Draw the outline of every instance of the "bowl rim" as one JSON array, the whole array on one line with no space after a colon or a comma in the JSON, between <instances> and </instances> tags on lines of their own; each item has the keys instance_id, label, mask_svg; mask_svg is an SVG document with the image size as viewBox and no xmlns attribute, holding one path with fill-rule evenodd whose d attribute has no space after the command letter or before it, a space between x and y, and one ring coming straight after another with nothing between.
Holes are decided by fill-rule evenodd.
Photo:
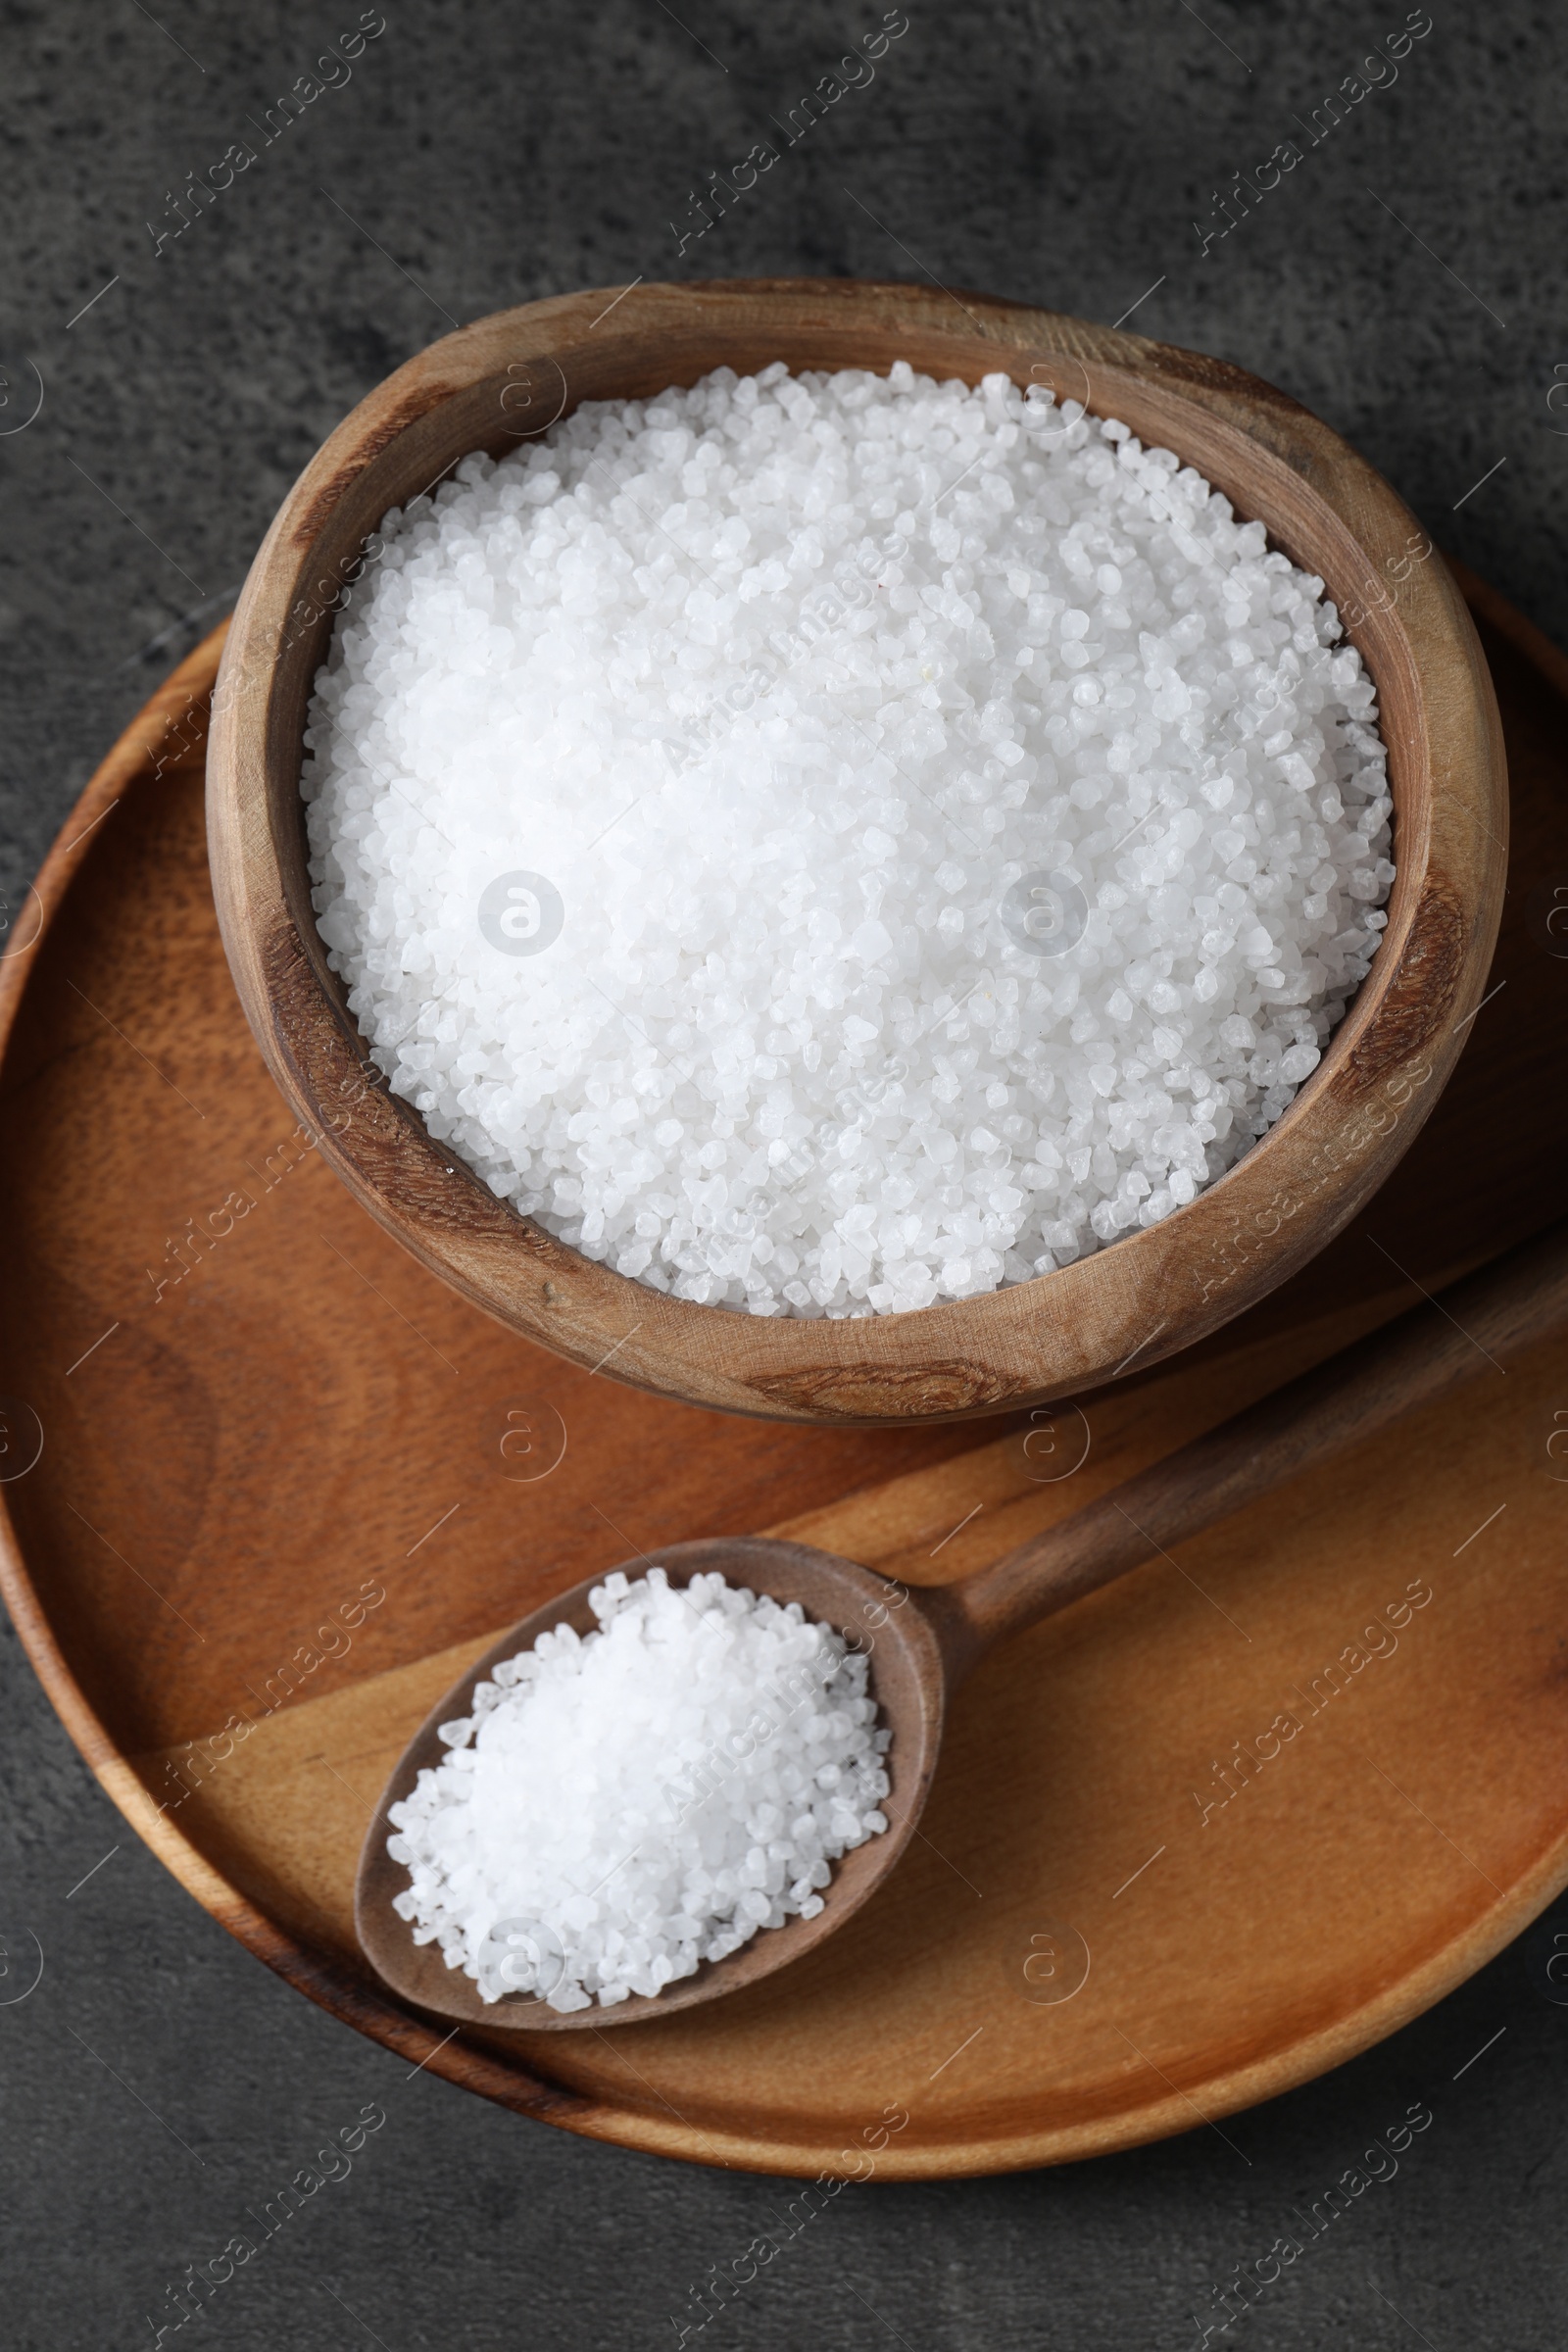
<instances>
[{"instance_id":1,"label":"bowl rim","mask_svg":"<svg viewBox=\"0 0 1568 2352\"><path fill-rule=\"evenodd\" d=\"M276 1083L335 1172L387 1230L459 1292L514 1330L588 1368L688 1402L784 1419L888 1425L1014 1411L1140 1371L1207 1335L1293 1274L1348 1222L1402 1154L1443 1090L1481 998L1501 909L1507 827L1505 763L1496 703L1473 623L1433 543L1382 476L1306 409L1231 364L1027 306L896 282L760 280L635 285L557 296L478 319L409 360L352 410L293 484L250 567L221 658L208 755L208 837L220 932L244 1010ZM542 432L578 400L651 393L722 366L886 367L905 347L918 368L974 382L993 368L1037 381L1177 450L1325 584L1373 679L1388 746L1396 869L1382 945L1315 1070L1272 1128L1191 1202L1051 1274L964 1300L877 1317L773 1318L674 1298L582 1254L502 1200L381 1084L315 926L304 860L303 710L346 585L379 518L479 447L496 453Z\"/></svg>"}]
</instances>

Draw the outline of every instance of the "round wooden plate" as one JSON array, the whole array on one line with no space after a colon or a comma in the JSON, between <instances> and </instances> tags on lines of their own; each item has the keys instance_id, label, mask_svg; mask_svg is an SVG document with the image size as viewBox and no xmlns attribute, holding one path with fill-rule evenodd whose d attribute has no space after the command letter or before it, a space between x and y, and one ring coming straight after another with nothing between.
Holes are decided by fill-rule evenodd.
<instances>
[{"instance_id":1,"label":"round wooden plate","mask_svg":"<svg viewBox=\"0 0 1568 2352\"><path fill-rule=\"evenodd\" d=\"M787 1534L920 1583L977 1566L1296 1370L1546 1219L1568 1142L1559 1054L1568 974L1549 917L1568 898L1568 664L1486 591L1467 583L1503 707L1513 792L1513 886L1486 1004L1454 1077L1412 1151L1358 1223L1265 1303L1144 1380L1020 1424L842 1432L749 1422L666 1403L543 1352L480 1315L385 1237L323 1167L266 1075L226 978L207 879L200 777L216 638L178 670L103 765L12 925L0 970L0 1481L6 1597L49 1693L105 1788L196 1899L295 1985L392 2049L528 2115L630 2146L778 2173L911 2179L1021 2167L1120 2147L1223 2118L1355 2052L1417 2013L1491 1956L1568 1880L1568 1378L1560 1343L1499 1371L1478 1357L1475 1387L996 1654L958 1698L923 1833L887 1889L800 1966L723 2003L600 2035L446 2029L379 1988L352 1936L354 1865L376 1790L426 1707L507 1624L593 1570L675 1541L745 1530Z\"/></svg>"}]
</instances>

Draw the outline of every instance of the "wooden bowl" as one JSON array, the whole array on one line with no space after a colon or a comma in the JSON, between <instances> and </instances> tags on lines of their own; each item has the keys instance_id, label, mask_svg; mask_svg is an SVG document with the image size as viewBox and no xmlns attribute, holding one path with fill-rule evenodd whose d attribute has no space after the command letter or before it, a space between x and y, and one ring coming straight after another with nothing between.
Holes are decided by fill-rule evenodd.
<instances>
[{"instance_id":1,"label":"wooden bowl","mask_svg":"<svg viewBox=\"0 0 1568 2352\"><path fill-rule=\"evenodd\" d=\"M1283 394L1227 364L1041 311L899 284L750 280L557 297L479 320L412 359L353 412L304 471L268 533L239 599L215 697L207 779L212 874L227 957L246 1014L282 1093L359 1200L425 1264L505 1324L580 1363L673 1398L779 1419L890 1424L1005 1411L1088 1389L1185 1348L1258 1299L1323 1247L1388 1175L1438 1100L1480 1002L1499 917L1505 865L1506 781L1499 714L1474 627L1443 562L1389 485L1326 426ZM343 595L381 517L478 449L501 455L585 400L648 396L717 368L887 368L897 357L943 380L1001 370L1082 401L1196 466L1298 564L1322 577L1376 685L1394 801L1395 880L1383 947L1320 1063L1280 1121L1222 1179L1164 1220L1046 1277L962 1302L857 1321L768 1319L675 1299L591 1261L514 1211L381 1088L315 924L299 783L307 704Z\"/></svg>"}]
</instances>

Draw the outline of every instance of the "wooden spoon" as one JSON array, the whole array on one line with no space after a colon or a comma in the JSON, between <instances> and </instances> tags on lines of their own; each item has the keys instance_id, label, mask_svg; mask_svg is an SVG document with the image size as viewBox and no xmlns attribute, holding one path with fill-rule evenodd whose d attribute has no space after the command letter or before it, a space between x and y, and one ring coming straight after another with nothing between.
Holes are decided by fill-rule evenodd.
<instances>
[{"instance_id":1,"label":"wooden spoon","mask_svg":"<svg viewBox=\"0 0 1568 2352\"><path fill-rule=\"evenodd\" d=\"M895 1866L915 1830L936 1767L948 1698L985 1651L1226 1517L1271 1489L1473 1377L1501 1377L1506 1356L1568 1318L1568 1225L1520 1247L1159 1461L986 1570L957 1584L906 1592L852 1561L793 1543L740 1537L682 1544L657 1553L674 1587L711 1569L843 1630L852 1644L872 1653L872 1690L893 1736L887 1758L889 1829L839 1861L821 1913L759 1933L736 1952L653 1995L561 2014L529 1991L486 2002L467 1974L448 1968L437 1943L419 1945L391 1905L409 1874L386 1853L386 1807L410 1793L420 1768L443 1760L439 1725L470 1712L474 1685L563 1621L587 1634L596 1627L587 1596L608 1572L598 1573L518 1622L468 1668L423 1723L392 1772L362 1854L356 1886L356 1925L363 1951L383 1981L413 2005L466 2024L557 2031L636 2023L739 1990L804 1955L858 1910ZM624 1564L634 1580L649 1562Z\"/></svg>"}]
</instances>

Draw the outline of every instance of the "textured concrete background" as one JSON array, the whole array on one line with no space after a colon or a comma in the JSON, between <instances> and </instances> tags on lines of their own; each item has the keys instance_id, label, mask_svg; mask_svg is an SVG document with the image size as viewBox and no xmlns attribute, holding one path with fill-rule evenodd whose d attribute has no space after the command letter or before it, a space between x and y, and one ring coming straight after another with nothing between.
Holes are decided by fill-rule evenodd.
<instances>
[{"instance_id":1,"label":"textured concrete background","mask_svg":"<svg viewBox=\"0 0 1568 2352\"><path fill-rule=\"evenodd\" d=\"M881 13L841 0L765 11L727 0L507 7L385 0L386 31L190 230L154 253L168 191L216 158L360 11L191 0L3 6L0 635L8 694L0 756L0 890L24 882L93 765L155 680L227 603L285 486L330 427L381 375L454 323L540 294L659 274L931 275L1102 318L1236 359L1314 407L1384 469L1435 534L1567 644L1568 395L1568 323L1563 120L1568 19L1518 0L1433 0L1434 29L1232 235L1201 250L1216 179L1263 160L1406 14L1400 3L1125 0L1095 8L919 0L878 72L680 263L669 225L708 168L733 164ZM760 2228L777 2186L574 2142L407 2070L284 1988L195 1908L96 1791L7 1631L0 1641L0 2064L5 2343L29 2352L108 2352L148 2342L165 2288L369 2099L389 2115L353 2169L222 2293L200 2328L239 2352L361 2345L564 2348L668 2344L689 2283ZM1568 2009L1545 1998L1545 1929L1380 2051L1226 2128L1120 2158L1029 2177L848 2192L700 2341L724 2347L1174 2348L1196 2344L1211 2284L1253 2258L1414 2098L1436 2119L1402 2163L1233 2332L1264 2347L1561 2346ZM1320 1934L1335 1935L1335 1888L1323 1886Z\"/></svg>"}]
</instances>

